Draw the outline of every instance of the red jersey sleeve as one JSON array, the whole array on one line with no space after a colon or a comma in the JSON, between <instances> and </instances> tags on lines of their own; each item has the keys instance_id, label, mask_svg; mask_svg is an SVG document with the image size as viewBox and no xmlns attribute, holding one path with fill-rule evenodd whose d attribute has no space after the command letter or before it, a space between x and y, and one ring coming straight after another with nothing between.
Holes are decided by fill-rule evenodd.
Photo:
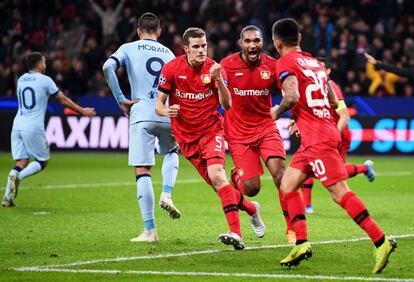
<instances>
[{"instance_id":1,"label":"red jersey sleeve","mask_svg":"<svg viewBox=\"0 0 414 282\"><path fill-rule=\"evenodd\" d=\"M164 65L161 71L158 84L158 90L166 94L168 94L171 92L173 81L173 73L172 68L170 63L168 63Z\"/></svg>"},{"instance_id":2,"label":"red jersey sleeve","mask_svg":"<svg viewBox=\"0 0 414 282\"><path fill-rule=\"evenodd\" d=\"M297 76L295 65L295 64L290 58L286 57L282 57L277 61L276 68L276 73L277 79L279 83L279 86L282 90L281 86L283 82L289 75L293 75Z\"/></svg>"},{"instance_id":3,"label":"red jersey sleeve","mask_svg":"<svg viewBox=\"0 0 414 282\"><path fill-rule=\"evenodd\" d=\"M331 85L339 101L340 100L344 100L343 94L340 88L334 81L330 80Z\"/></svg>"}]
</instances>

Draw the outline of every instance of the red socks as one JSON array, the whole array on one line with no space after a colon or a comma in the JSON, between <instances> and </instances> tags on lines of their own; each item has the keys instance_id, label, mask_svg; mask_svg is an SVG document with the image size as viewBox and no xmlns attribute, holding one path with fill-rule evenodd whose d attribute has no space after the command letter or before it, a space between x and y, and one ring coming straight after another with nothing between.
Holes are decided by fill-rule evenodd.
<instances>
[{"instance_id":1,"label":"red socks","mask_svg":"<svg viewBox=\"0 0 414 282\"><path fill-rule=\"evenodd\" d=\"M298 191L294 191L286 194L283 197L284 201L286 202L290 220L293 226L293 230L296 234L296 241L307 241L307 227L305 213L305 207L301 196Z\"/></svg>"},{"instance_id":2,"label":"red socks","mask_svg":"<svg viewBox=\"0 0 414 282\"><path fill-rule=\"evenodd\" d=\"M245 199L243 195L240 191L235 188L232 190L234 190L238 204L238 208L243 211L247 211L245 212L250 216L255 215L256 213L256 206L246 199Z\"/></svg>"},{"instance_id":3,"label":"red socks","mask_svg":"<svg viewBox=\"0 0 414 282\"><path fill-rule=\"evenodd\" d=\"M233 232L241 236L240 222L238 208L238 202L233 187L229 185L227 185L223 187L217 193L220 198L225 216L230 229L230 232Z\"/></svg>"},{"instance_id":4,"label":"red socks","mask_svg":"<svg viewBox=\"0 0 414 282\"><path fill-rule=\"evenodd\" d=\"M294 230L293 225L290 220L289 216L288 207L286 202L280 190L281 189L277 189L279 196L280 206L281 206L285 221L286 221L287 229L288 230Z\"/></svg>"},{"instance_id":5,"label":"red socks","mask_svg":"<svg viewBox=\"0 0 414 282\"><path fill-rule=\"evenodd\" d=\"M353 177L357 175L357 174L366 173L368 171L366 166L365 165L347 164L345 166L347 171L348 177Z\"/></svg>"},{"instance_id":6,"label":"red socks","mask_svg":"<svg viewBox=\"0 0 414 282\"><path fill-rule=\"evenodd\" d=\"M305 207L310 206L312 205L311 196L312 189L313 187L314 179L313 177L309 177L301 186L301 190L303 199L305 206Z\"/></svg>"},{"instance_id":7,"label":"red socks","mask_svg":"<svg viewBox=\"0 0 414 282\"><path fill-rule=\"evenodd\" d=\"M342 198L339 203L347 212L352 219L365 231L374 243L376 245L383 240L384 234L376 222L372 218L369 214L366 207L362 201L353 192L349 191Z\"/></svg>"}]
</instances>

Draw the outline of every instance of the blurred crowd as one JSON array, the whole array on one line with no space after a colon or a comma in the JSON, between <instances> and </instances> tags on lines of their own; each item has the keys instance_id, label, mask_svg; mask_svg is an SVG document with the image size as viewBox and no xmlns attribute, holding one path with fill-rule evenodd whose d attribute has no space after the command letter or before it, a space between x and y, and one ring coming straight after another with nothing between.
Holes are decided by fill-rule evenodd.
<instances>
[{"instance_id":1,"label":"blurred crowd","mask_svg":"<svg viewBox=\"0 0 414 282\"><path fill-rule=\"evenodd\" d=\"M43 52L48 62L47 74L51 76L65 93L75 98L80 95L106 96L110 94L101 70L102 62L123 43L136 40L136 19L144 12L151 11L160 17L163 30L160 40L177 55L183 54L181 36L186 27L197 26L206 30L209 41L209 56L219 61L228 54L238 50L239 33L245 25L252 24L259 26L263 30L265 41L265 52L277 57L271 41L271 27L274 21L283 17L293 17L301 24L302 49L316 56L324 56L330 58L333 64L332 78L342 87L345 95L400 96L413 97L413 81L378 70L364 59L365 52L386 63L404 67L414 67L414 1L408 0L308 0L185 0L181 1L171 0L5 0L0 2L0 96L13 96L17 77L26 71L24 56L33 51ZM124 70L120 68L121 86L127 93L129 88Z\"/></svg>"}]
</instances>

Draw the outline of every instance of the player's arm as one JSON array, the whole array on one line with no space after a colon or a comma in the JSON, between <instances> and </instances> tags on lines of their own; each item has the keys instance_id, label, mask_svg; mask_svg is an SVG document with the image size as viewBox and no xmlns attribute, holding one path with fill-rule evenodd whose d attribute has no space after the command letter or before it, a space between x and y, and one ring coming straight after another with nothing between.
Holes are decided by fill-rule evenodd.
<instances>
[{"instance_id":1,"label":"player's arm","mask_svg":"<svg viewBox=\"0 0 414 282\"><path fill-rule=\"evenodd\" d=\"M337 125L337 127L340 133L342 133L346 127L350 119L350 118L346 104L344 100L339 100L337 109L336 110L337 114L339 115L339 119Z\"/></svg>"},{"instance_id":2,"label":"player's arm","mask_svg":"<svg viewBox=\"0 0 414 282\"><path fill-rule=\"evenodd\" d=\"M297 77L294 75L288 75L284 80L282 84L282 90L284 94L281 102L280 105L275 105L275 106L271 108L270 112L273 120L276 120L280 118L282 114L289 110L291 108L299 101L300 97Z\"/></svg>"},{"instance_id":3,"label":"player's arm","mask_svg":"<svg viewBox=\"0 0 414 282\"><path fill-rule=\"evenodd\" d=\"M328 99L330 107L337 109L338 107L338 100L337 95L334 89L331 84L329 78L327 81L327 85Z\"/></svg>"},{"instance_id":4,"label":"player's arm","mask_svg":"<svg viewBox=\"0 0 414 282\"><path fill-rule=\"evenodd\" d=\"M210 72L212 77L215 81L218 88L219 97L219 101L222 108L226 110L230 108L231 106L232 101L231 99L231 95L226 85L222 76L222 67L220 64L216 63L210 68Z\"/></svg>"},{"instance_id":5,"label":"player's arm","mask_svg":"<svg viewBox=\"0 0 414 282\"><path fill-rule=\"evenodd\" d=\"M112 93L120 108L126 117L129 117L129 114L131 106L139 101L138 99L133 101L126 98L122 92L119 83L116 73L116 71L119 67L119 61L115 57L111 56L104 64L102 69L104 73L105 78L110 88Z\"/></svg>"},{"instance_id":6,"label":"player's arm","mask_svg":"<svg viewBox=\"0 0 414 282\"><path fill-rule=\"evenodd\" d=\"M171 105L168 109L165 105L168 96L169 95L161 91L158 91L155 109L155 113L161 116L177 117L180 106L177 104Z\"/></svg>"},{"instance_id":7,"label":"player's arm","mask_svg":"<svg viewBox=\"0 0 414 282\"><path fill-rule=\"evenodd\" d=\"M61 104L85 116L95 116L96 114L95 109L90 107L82 107L77 104L70 99L70 98L65 95L64 95L62 91L59 91L55 96Z\"/></svg>"}]
</instances>

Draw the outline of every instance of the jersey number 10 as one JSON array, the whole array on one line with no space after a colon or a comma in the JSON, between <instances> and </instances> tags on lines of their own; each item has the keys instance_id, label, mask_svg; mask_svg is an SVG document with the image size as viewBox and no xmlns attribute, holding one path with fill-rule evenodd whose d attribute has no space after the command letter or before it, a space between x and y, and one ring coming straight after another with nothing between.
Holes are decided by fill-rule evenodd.
<instances>
[{"instance_id":1,"label":"jersey number 10","mask_svg":"<svg viewBox=\"0 0 414 282\"><path fill-rule=\"evenodd\" d=\"M20 108L24 107L25 109L30 110L34 108L36 104L35 93L34 89L30 87L25 87L24 89L18 92L19 98L19 103ZM29 105L27 104L27 95L31 96L29 100L31 100L31 104Z\"/></svg>"}]
</instances>

